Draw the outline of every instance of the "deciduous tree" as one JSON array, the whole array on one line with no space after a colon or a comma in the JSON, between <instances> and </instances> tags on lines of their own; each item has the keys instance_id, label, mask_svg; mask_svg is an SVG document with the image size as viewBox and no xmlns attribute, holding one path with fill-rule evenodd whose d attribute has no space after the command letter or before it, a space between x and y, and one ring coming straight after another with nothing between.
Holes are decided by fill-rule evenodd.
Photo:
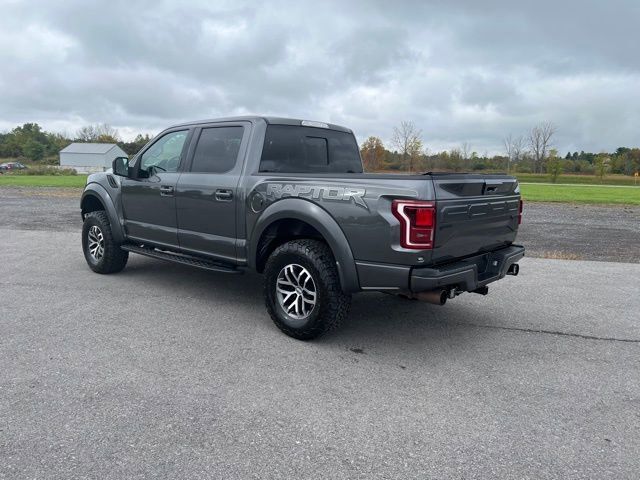
<instances>
[{"instance_id":1,"label":"deciduous tree","mask_svg":"<svg viewBox=\"0 0 640 480\"><path fill-rule=\"evenodd\" d=\"M45 152L45 146L41 143L33 139L28 139L25 143L23 147L23 153L29 160L36 161L42 160L44 156Z\"/></svg>"},{"instance_id":2,"label":"deciduous tree","mask_svg":"<svg viewBox=\"0 0 640 480\"><path fill-rule=\"evenodd\" d=\"M519 161L522 157L524 151L525 145L525 139L521 136L517 137L513 137L510 133L503 141L507 158L507 173L509 173L511 169L511 164Z\"/></svg>"},{"instance_id":3,"label":"deciduous tree","mask_svg":"<svg viewBox=\"0 0 640 480\"><path fill-rule=\"evenodd\" d=\"M551 149L546 164L547 172L550 176L553 183L556 183L558 177L562 172L563 169L560 157L557 155L557 151L555 149Z\"/></svg>"},{"instance_id":4,"label":"deciduous tree","mask_svg":"<svg viewBox=\"0 0 640 480\"><path fill-rule=\"evenodd\" d=\"M86 126L79 129L76 134L76 140L82 142L112 143L116 143L120 141L119 132L114 128L105 123L106 124L99 124Z\"/></svg>"},{"instance_id":5,"label":"deciduous tree","mask_svg":"<svg viewBox=\"0 0 640 480\"><path fill-rule=\"evenodd\" d=\"M422 146L421 131L410 121L402 121L399 127L394 127L391 142L401 155L403 160L403 164L408 165L408 169L410 173L413 171L413 166L414 162L422 152Z\"/></svg>"},{"instance_id":6,"label":"deciduous tree","mask_svg":"<svg viewBox=\"0 0 640 480\"><path fill-rule=\"evenodd\" d=\"M385 149L381 139L375 136L369 136L361 146L361 154L365 171L375 171L379 169L385 154Z\"/></svg>"},{"instance_id":7,"label":"deciduous tree","mask_svg":"<svg viewBox=\"0 0 640 480\"><path fill-rule=\"evenodd\" d=\"M534 169L536 172L541 173L544 160L546 159L549 149L552 144L552 138L557 128L550 122L544 122L532 128L528 137L528 141L531 155L534 161Z\"/></svg>"},{"instance_id":8,"label":"deciduous tree","mask_svg":"<svg viewBox=\"0 0 640 480\"><path fill-rule=\"evenodd\" d=\"M606 154L602 153L597 155L595 160L596 174L602 183L609 169L610 163L610 157Z\"/></svg>"}]
</instances>

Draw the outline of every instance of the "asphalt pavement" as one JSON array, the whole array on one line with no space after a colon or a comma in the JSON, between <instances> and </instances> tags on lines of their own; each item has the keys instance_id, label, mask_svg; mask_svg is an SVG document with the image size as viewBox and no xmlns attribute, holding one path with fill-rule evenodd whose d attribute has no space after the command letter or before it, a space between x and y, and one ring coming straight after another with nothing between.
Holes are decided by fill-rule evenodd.
<instances>
[{"instance_id":1,"label":"asphalt pavement","mask_svg":"<svg viewBox=\"0 0 640 480\"><path fill-rule=\"evenodd\" d=\"M441 307L375 293L354 295L350 318L342 328L313 342L299 342L280 334L264 310L259 275L233 276L191 269L133 255L124 272L104 277L88 270L81 252L79 231L61 215L58 223L48 227L41 207L33 208L33 217L9 214L2 205L0 223L0 478L399 478L587 478L636 479L640 466L640 264L524 258L520 274L492 285L488 296L465 294Z\"/></svg>"}]
</instances>

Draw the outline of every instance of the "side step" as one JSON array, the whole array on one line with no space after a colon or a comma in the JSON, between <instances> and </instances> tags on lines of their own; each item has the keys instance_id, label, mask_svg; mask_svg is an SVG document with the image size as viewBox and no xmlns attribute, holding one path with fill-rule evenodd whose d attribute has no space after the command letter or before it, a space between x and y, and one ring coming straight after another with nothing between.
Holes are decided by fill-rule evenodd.
<instances>
[{"instance_id":1,"label":"side step","mask_svg":"<svg viewBox=\"0 0 640 480\"><path fill-rule=\"evenodd\" d=\"M154 258L199 268L211 271L234 274L244 273L239 269L231 266L201 258L181 254L177 254L166 252L150 247L143 247L129 244L121 245L122 249L130 252L139 254Z\"/></svg>"}]
</instances>

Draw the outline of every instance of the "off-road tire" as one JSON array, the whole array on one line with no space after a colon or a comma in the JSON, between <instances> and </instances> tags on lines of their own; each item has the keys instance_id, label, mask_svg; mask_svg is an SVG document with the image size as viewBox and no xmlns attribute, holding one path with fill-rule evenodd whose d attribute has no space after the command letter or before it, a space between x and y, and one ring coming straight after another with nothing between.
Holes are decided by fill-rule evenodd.
<instances>
[{"instance_id":1,"label":"off-road tire","mask_svg":"<svg viewBox=\"0 0 640 480\"><path fill-rule=\"evenodd\" d=\"M82 245L85 258L89 267L96 273L105 274L115 273L123 270L127 263L128 259L128 252L121 249L119 244L114 240L107 214L103 211L96 211L88 213L84 220L82 232ZM94 226L98 228L102 235L104 252L99 259L94 258L89 250L89 230Z\"/></svg>"},{"instance_id":2,"label":"off-road tire","mask_svg":"<svg viewBox=\"0 0 640 480\"><path fill-rule=\"evenodd\" d=\"M271 254L266 263L264 274L264 294L267 310L277 327L286 334L294 338L302 340L310 340L338 327L347 315L350 307L351 296L343 292L340 283L334 257L328 246L321 241L309 239L301 239L287 242L276 248ZM315 284L316 295L315 304L309 315L303 319L296 319L289 316L278 300L276 289L278 276L285 266L293 264L304 267L310 274Z\"/></svg>"}]
</instances>

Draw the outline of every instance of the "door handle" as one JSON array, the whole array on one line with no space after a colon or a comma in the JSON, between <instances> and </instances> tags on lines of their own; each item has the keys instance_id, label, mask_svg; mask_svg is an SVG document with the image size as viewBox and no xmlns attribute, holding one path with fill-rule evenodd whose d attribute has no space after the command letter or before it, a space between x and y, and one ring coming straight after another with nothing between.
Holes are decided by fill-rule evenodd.
<instances>
[{"instance_id":1,"label":"door handle","mask_svg":"<svg viewBox=\"0 0 640 480\"><path fill-rule=\"evenodd\" d=\"M215 196L216 200L223 201L229 201L233 198L233 194L232 190L224 189L219 189L215 191Z\"/></svg>"},{"instance_id":2,"label":"door handle","mask_svg":"<svg viewBox=\"0 0 640 480\"><path fill-rule=\"evenodd\" d=\"M173 196L175 191L173 186L170 186L164 185L160 187L160 192L161 196Z\"/></svg>"}]
</instances>

